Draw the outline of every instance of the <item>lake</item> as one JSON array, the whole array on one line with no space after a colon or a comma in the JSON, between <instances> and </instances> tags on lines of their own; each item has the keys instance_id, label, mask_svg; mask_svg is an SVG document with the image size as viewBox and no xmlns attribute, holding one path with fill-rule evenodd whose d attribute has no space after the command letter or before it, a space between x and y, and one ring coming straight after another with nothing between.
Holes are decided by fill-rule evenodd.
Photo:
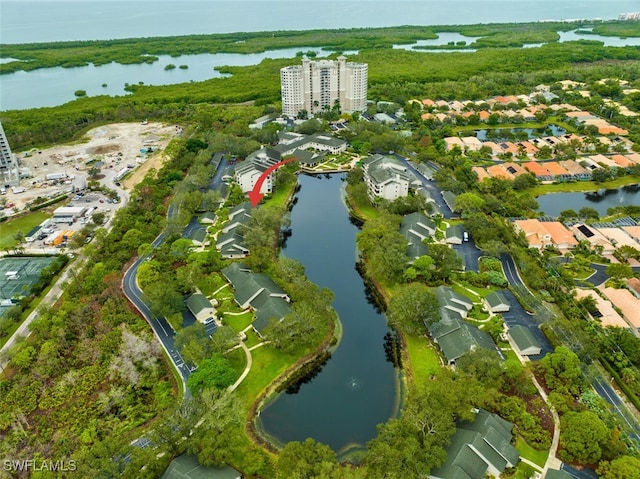
<instances>
[{"instance_id":1,"label":"lake","mask_svg":"<svg viewBox=\"0 0 640 479\"><path fill-rule=\"evenodd\" d=\"M356 257L355 238L358 229L350 220L342 195L343 174L328 177L299 175L301 188L297 195L298 200L291 213L291 236L281 254L301 261L310 280L319 286L331 289L335 295L334 307L342 322L343 334L340 344L329 360L311 381L300 385L299 390L293 394L283 393L260 412L259 420L263 429L278 442L302 441L309 437L330 446L338 453L364 447L367 441L376 436L376 425L385 422L397 412L399 393L399 373L385 355L385 336L389 331L385 318L368 299L367 291L362 279L355 268Z\"/></svg>"},{"instance_id":2,"label":"lake","mask_svg":"<svg viewBox=\"0 0 640 479\"><path fill-rule=\"evenodd\" d=\"M501 141L514 139L520 141L522 141L533 138L538 138L544 136L557 136L566 134L566 130L554 124L551 124L544 128L507 128L485 129L475 130L474 132L477 138L482 141L490 140L494 141L495 140Z\"/></svg>"},{"instance_id":3,"label":"lake","mask_svg":"<svg viewBox=\"0 0 640 479\"><path fill-rule=\"evenodd\" d=\"M45 68L27 72L21 71L0 76L0 110L25 109L58 105L75 100L74 91L85 89L87 96L106 95L115 96L128 94L124 89L125 83L134 84L141 82L147 85L164 85L206 80L223 76L215 67L224 66L246 66L258 64L265 58L295 58L298 52L314 51L319 58L329 55L332 51L325 51L319 48L302 47L274 50L252 54L230 54L226 53L187 55L176 57L165 55L158 56L159 60L151 64L146 63L125 65L111 63L99 66L90 66L70 68ZM171 70L164 70L169 63L177 67ZM180 69L179 65L187 65L188 69Z\"/></svg>"},{"instance_id":4,"label":"lake","mask_svg":"<svg viewBox=\"0 0 640 479\"><path fill-rule=\"evenodd\" d=\"M537 198L539 205L538 211L542 212L546 215L556 217L564 210L571 209L577 211L583 207L589 207L594 208L598 212L600 216L606 216L608 208L619 206L640 205L640 185L630 185L630 186L614 189L607 190L603 189L596 192L573 192L553 193L542 195Z\"/></svg>"},{"instance_id":5,"label":"lake","mask_svg":"<svg viewBox=\"0 0 640 479\"><path fill-rule=\"evenodd\" d=\"M106 95L113 96L126 95L125 84L167 85L219 78L224 76L213 68L223 66L248 66L257 64L266 58L292 58L292 63L298 52L314 51L319 59L335 52L315 47L297 47L285 49L269 50L265 52L252 54L230 54L226 53L187 55L176 57L165 55L158 56L158 60L151 64L135 64L123 65L114 63L98 66L91 65L83 67L67 68L44 68L27 72L21 71L10 74L0 75L0 110L24 109L54 106L75 100L75 90L84 90L88 96ZM428 49L424 47L448 45L450 42L471 44L477 37L466 37L456 32L439 32L437 39L419 40L412 44L394 45L393 48L422 52L450 53L455 52L474 53L476 49L468 48L457 50ZM640 45L640 38L631 38L603 37L596 35L578 35L573 32L559 32L562 41L585 39L601 41L610 46ZM170 70L164 70L168 64L174 64L177 68ZM345 55L357 54L357 51L343 51ZM0 59L0 63L6 63L14 59ZM524 47L540 46L543 44L529 44ZM180 69L179 65L187 65L187 69Z\"/></svg>"}]
</instances>

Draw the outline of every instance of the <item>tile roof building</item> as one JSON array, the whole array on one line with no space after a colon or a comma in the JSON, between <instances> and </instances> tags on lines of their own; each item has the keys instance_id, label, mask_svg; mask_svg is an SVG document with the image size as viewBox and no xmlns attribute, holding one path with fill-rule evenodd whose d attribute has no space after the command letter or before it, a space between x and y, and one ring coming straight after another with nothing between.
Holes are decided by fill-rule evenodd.
<instances>
[{"instance_id":1,"label":"tile roof building","mask_svg":"<svg viewBox=\"0 0 640 479\"><path fill-rule=\"evenodd\" d=\"M517 232L523 232L531 248L542 249L548 247L555 247L559 249L571 249L578 245L578 242L569 229L559 222L542 222L536 219L529 219L525 220L518 220L514 221L514 226Z\"/></svg>"},{"instance_id":2,"label":"tile roof building","mask_svg":"<svg viewBox=\"0 0 640 479\"><path fill-rule=\"evenodd\" d=\"M629 246L635 248L640 248L640 245L636 242L632 236L622 229L614 227L598 227L597 230L605 237L617 248L623 246Z\"/></svg>"},{"instance_id":3,"label":"tile roof building","mask_svg":"<svg viewBox=\"0 0 640 479\"><path fill-rule=\"evenodd\" d=\"M602 326L610 326L615 327L628 328L629 326L624 319L618 313L613 306L611 302L603 298L594 291L589 289L576 288L576 299L579 300L585 297L591 297L595 302L598 312L596 315L598 315L598 320Z\"/></svg>"},{"instance_id":4,"label":"tile roof building","mask_svg":"<svg viewBox=\"0 0 640 479\"><path fill-rule=\"evenodd\" d=\"M636 328L640 328L640 316L637 311L640 309L640 299L636 298L628 289L617 289L601 285L599 288L610 302L622 312L623 317Z\"/></svg>"},{"instance_id":5,"label":"tile roof building","mask_svg":"<svg viewBox=\"0 0 640 479\"><path fill-rule=\"evenodd\" d=\"M601 233L596 229L583 223L578 223L571 226L570 229L578 240L585 240L589 242L592 247L597 247L601 248L603 254L612 254L615 250L615 246Z\"/></svg>"}]
</instances>

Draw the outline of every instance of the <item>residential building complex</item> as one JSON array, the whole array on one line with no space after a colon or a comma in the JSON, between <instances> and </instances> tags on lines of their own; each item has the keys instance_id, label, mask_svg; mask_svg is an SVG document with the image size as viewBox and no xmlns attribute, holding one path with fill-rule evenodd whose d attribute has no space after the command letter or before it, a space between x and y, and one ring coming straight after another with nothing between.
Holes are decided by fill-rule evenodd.
<instances>
[{"instance_id":1,"label":"residential building complex","mask_svg":"<svg viewBox=\"0 0 640 479\"><path fill-rule=\"evenodd\" d=\"M235 166L235 179L244 193L251 191L263 173L286 157L293 156L300 160L301 166L311 168L321 161L324 153L336 154L346 150L347 142L327 134L306 135L292 132L278 132L279 142L274 146L262 148L248 155L246 159ZM267 194L272 192L276 173L272 172L266 178L261 187L260 193ZM315 155L314 151L321 153Z\"/></svg>"},{"instance_id":2,"label":"residential building complex","mask_svg":"<svg viewBox=\"0 0 640 479\"><path fill-rule=\"evenodd\" d=\"M496 415L479 409L473 422L463 422L459 424L450 444L447 449L447 458L444 464L437 468L429 474L429 479L447 479L451 478L482 479L489 476L494 477L499 477L505 469L515 467L520 458L519 453L511 443L513 438L513 424Z\"/></svg>"},{"instance_id":3,"label":"residential building complex","mask_svg":"<svg viewBox=\"0 0 640 479\"><path fill-rule=\"evenodd\" d=\"M382 198L391 201L408 195L409 187L414 177L400 161L393 157L376 154L368 158L363 161L364 178L367 184L369 200L374 201L378 198Z\"/></svg>"},{"instance_id":4,"label":"residential building complex","mask_svg":"<svg viewBox=\"0 0 640 479\"><path fill-rule=\"evenodd\" d=\"M284 115L294 117L304 110L311 115L330 109L338 102L341 111L349 113L366 109L368 73L368 65L363 63L347 62L345 56L340 56L336 61L330 60L311 61L305 56L302 61L302 65L288 66L281 69L282 110Z\"/></svg>"}]
</instances>

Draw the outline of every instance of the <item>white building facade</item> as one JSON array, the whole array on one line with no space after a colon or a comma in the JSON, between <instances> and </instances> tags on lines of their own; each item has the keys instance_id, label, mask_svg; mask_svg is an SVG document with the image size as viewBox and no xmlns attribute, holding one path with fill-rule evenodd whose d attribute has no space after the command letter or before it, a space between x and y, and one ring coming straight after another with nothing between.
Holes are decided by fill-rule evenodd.
<instances>
[{"instance_id":1,"label":"white building facade","mask_svg":"<svg viewBox=\"0 0 640 479\"><path fill-rule=\"evenodd\" d=\"M368 75L368 65L364 63L347 62L345 56L340 56L336 61L330 60L323 60L313 61L304 56L301 65L285 67L281 69L281 82L283 115L295 117L304 109L310 115L330 109L338 103L341 111L349 113L366 110Z\"/></svg>"},{"instance_id":2,"label":"white building facade","mask_svg":"<svg viewBox=\"0 0 640 479\"><path fill-rule=\"evenodd\" d=\"M400 197L407 197L412 179L405 166L400 163L397 159L390 157L379 155L373 155L363 161L364 179L367 185L368 196L371 201L375 202L377 198L381 198L392 201Z\"/></svg>"},{"instance_id":3,"label":"white building facade","mask_svg":"<svg viewBox=\"0 0 640 479\"><path fill-rule=\"evenodd\" d=\"M19 167L16 155L12 153L1 122L0 122L0 180L2 180L2 185L7 184L14 186L19 184Z\"/></svg>"}]
</instances>

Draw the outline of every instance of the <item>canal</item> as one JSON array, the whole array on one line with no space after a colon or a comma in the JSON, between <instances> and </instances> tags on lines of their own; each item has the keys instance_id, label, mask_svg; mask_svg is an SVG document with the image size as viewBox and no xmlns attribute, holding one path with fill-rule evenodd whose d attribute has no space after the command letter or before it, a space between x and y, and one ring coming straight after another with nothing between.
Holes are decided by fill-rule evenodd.
<instances>
[{"instance_id":1,"label":"canal","mask_svg":"<svg viewBox=\"0 0 640 479\"><path fill-rule=\"evenodd\" d=\"M356 253L355 240L358 229L350 220L343 198L342 189L344 174L316 176L299 175L300 187L291 215L292 236L288 238L282 254L301 262L309 279L319 286L331 289L335 295L334 307L340 318L343 328L341 341L330 359L305 382L295 385L275 399L260 412L260 427L277 442L304 441L308 436L331 447L340 455L363 448L376 434L376 425L385 422L397 412L399 400L399 372L385 355L385 337L389 331L385 317L369 299L366 286L356 269Z\"/></svg>"}]
</instances>

